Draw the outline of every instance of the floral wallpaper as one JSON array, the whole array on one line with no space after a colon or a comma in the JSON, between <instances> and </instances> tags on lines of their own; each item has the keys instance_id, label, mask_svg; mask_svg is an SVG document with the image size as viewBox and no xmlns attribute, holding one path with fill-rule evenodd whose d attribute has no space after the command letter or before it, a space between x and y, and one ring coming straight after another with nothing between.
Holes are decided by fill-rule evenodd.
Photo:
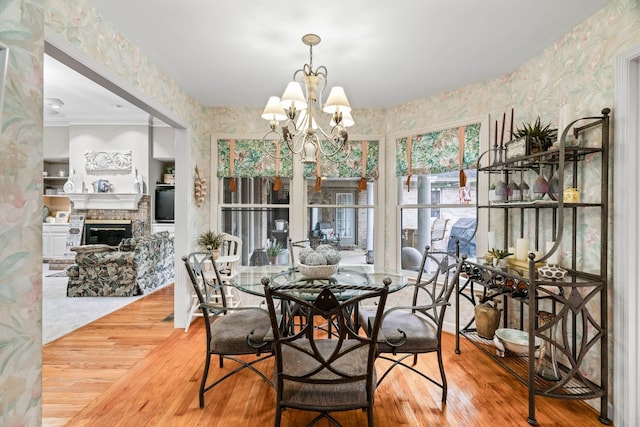
<instances>
[{"instance_id":1,"label":"floral wallpaper","mask_svg":"<svg viewBox=\"0 0 640 427\"><path fill-rule=\"evenodd\" d=\"M265 131L258 108L213 108L200 106L143 53L100 16L86 0L6 0L0 3L0 40L11 48L0 135L0 334L0 367L1 425L41 425L41 387L41 248L42 82L43 28L47 27L182 118L190 126L191 170L197 160L209 180L213 182L210 168L201 165L211 165L209 144L213 134L255 135ZM385 135L381 148L390 143L392 134L487 114L496 118L509 108L515 108L517 122L534 120L539 114L543 120L557 124L561 106L571 103L574 116L598 114L603 107L613 107L616 56L640 44L640 9L636 0L612 0L601 10L512 73L431 97L382 110L360 109L353 112L357 124L351 133L361 135ZM189 233L193 235L208 226L210 203L209 197L203 209L196 209L193 200L189 208ZM598 241L598 231L588 227L590 219L583 220L585 244ZM584 176L586 183L596 176Z\"/></svg>"},{"instance_id":2,"label":"floral wallpaper","mask_svg":"<svg viewBox=\"0 0 640 427\"><path fill-rule=\"evenodd\" d=\"M42 315L41 310L42 280L42 237L41 233L42 213L42 70L44 44L42 5L39 1L6 1L0 3L0 42L9 47L7 74L4 84L5 93L1 111L2 125L0 135L0 397L0 425L7 426L29 425L36 426L40 424Z\"/></svg>"}]
</instances>

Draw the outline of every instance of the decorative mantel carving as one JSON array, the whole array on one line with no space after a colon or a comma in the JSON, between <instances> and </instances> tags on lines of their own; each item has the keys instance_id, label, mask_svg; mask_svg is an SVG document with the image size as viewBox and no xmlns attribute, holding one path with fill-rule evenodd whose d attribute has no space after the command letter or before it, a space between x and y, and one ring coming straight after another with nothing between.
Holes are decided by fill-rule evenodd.
<instances>
[{"instance_id":1,"label":"decorative mantel carving","mask_svg":"<svg viewBox=\"0 0 640 427\"><path fill-rule=\"evenodd\" d=\"M127 171L132 169L132 150L97 150L95 151L85 151L84 155L85 159L85 169L87 172L96 171L100 171L104 172L109 171Z\"/></svg>"}]
</instances>

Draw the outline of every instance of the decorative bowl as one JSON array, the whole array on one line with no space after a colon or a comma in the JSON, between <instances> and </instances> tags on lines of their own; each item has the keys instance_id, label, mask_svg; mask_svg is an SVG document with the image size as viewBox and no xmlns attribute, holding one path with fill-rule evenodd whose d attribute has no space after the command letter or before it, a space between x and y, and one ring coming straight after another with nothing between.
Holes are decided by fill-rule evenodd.
<instances>
[{"instance_id":1,"label":"decorative bowl","mask_svg":"<svg viewBox=\"0 0 640 427\"><path fill-rule=\"evenodd\" d=\"M528 343L529 337L527 332L522 330L507 328L500 328L495 331L495 335L500 339L506 349L517 354L528 354ZM537 337L535 339L535 346L537 347L541 345L541 339Z\"/></svg>"},{"instance_id":2,"label":"decorative bowl","mask_svg":"<svg viewBox=\"0 0 640 427\"><path fill-rule=\"evenodd\" d=\"M308 278L327 278L333 276L337 271L339 265L308 265L297 262L297 266L300 273L304 276Z\"/></svg>"},{"instance_id":3,"label":"decorative bowl","mask_svg":"<svg viewBox=\"0 0 640 427\"><path fill-rule=\"evenodd\" d=\"M561 268L556 265L548 265L538 268L538 274L543 278L554 280L562 280L567 272L565 269Z\"/></svg>"}]
</instances>

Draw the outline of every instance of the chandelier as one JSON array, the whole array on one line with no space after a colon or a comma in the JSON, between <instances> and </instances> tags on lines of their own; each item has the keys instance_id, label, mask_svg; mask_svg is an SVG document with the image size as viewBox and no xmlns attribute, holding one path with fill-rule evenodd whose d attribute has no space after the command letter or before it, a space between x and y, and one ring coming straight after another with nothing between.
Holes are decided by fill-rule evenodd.
<instances>
[{"instance_id":1,"label":"chandelier","mask_svg":"<svg viewBox=\"0 0 640 427\"><path fill-rule=\"evenodd\" d=\"M319 35L307 34L302 37L302 42L309 47L309 62L295 72L292 81L288 84L281 98L274 96L270 97L261 117L269 122L270 130L263 136L263 145L266 153L273 158L280 159L300 153L302 162L306 164L316 163L318 151L333 162L343 162L349 157L350 149L346 128L354 124L349 103L342 87L332 87L324 106L322 102L322 97L327 84L327 69L322 65L313 70L313 47L321 42ZM329 122L330 129L328 133L317 124L317 113L318 109L331 115ZM303 95L301 83L305 84L306 96ZM281 129L278 129L280 120L285 122Z\"/></svg>"}]
</instances>

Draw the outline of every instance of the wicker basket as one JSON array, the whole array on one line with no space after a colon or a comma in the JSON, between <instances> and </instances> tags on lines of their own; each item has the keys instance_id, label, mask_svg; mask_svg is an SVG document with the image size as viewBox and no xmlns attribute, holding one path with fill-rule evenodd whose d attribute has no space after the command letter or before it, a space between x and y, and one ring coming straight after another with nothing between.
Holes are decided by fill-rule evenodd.
<instances>
[{"instance_id":1,"label":"wicker basket","mask_svg":"<svg viewBox=\"0 0 640 427\"><path fill-rule=\"evenodd\" d=\"M297 262L298 269L302 275L308 278L327 278L333 276L337 271L339 265L320 265L314 266L302 264L299 262Z\"/></svg>"}]
</instances>

